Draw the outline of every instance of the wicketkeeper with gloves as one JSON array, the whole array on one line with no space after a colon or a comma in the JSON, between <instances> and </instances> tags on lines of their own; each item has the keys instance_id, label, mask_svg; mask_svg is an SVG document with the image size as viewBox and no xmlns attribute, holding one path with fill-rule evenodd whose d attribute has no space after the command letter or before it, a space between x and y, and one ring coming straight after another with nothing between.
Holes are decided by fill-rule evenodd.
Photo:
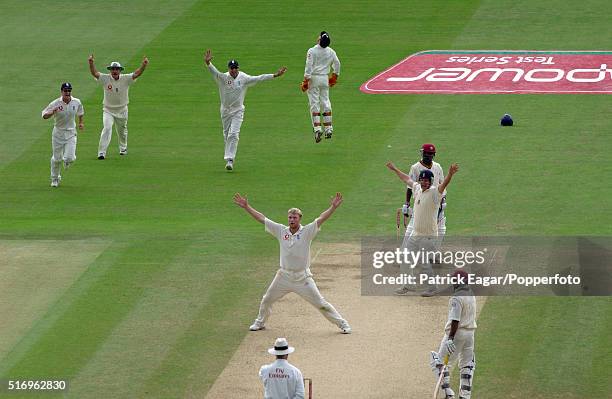
<instances>
[{"instance_id":1,"label":"wicketkeeper with gloves","mask_svg":"<svg viewBox=\"0 0 612 399\"><path fill-rule=\"evenodd\" d=\"M316 143L320 142L324 132L326 139L331 139L333 131L332 120L332 112L331 103L329 97L329 87L333 87L337 82L338 77L340 73L340 62L334 50L328 46L331 41L328 32L322 31L319 36L316 45L308 50L306 60L304 79L301 85L301 90L308 93L309 104L311 115L311 119ZM321 124L321 115L323 118L323 132Z\"/></svg>"},{"instance_id":2,"label":"wicketkeeper with gloves","mask_svg":"<svg viewBox=\"0 0 612 399\"><path fill-rule=\"evenodd\" d=\"M476 299L468 284L468 274L462 270L457 270L452 276L457 280L453 287L453 295L449 300L449 313L448 320L445 326L445 335L442 341L438 352L430 351L430 365L436 378L439 378L440 372L444 372L443 380L440 389L444 391L447 399L454 399L455 395L450 386L450 369L456 361L460 370L460 382L459 399L470 399L471 395L474 372L476 365L474 351L474 335L476 327ZM448 355L448 368L444 371L444 360Z\"/></svg>"}]
</instances>

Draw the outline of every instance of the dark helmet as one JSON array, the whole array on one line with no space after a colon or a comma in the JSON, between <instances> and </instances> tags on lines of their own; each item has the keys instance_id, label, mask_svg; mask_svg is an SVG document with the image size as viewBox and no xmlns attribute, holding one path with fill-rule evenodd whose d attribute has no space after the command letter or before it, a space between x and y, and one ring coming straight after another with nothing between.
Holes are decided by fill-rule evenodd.
<instances>
[{"instance_id":1,"label":"dark helmet","mask_svg":"<svg viewBox=\"0 0 612 399\"><path fill-rule=\"evenodd\" d=\"M330 36L329 35L326 31L322 31L320 34L320 39L319 43L322 48L325 48L329 46L331 42Z\"/></svg>"},{"instance_id":2,"label":"dark helmet","mask_svg":"<svg viewBox=\"0 0 612 399\"><path fill-rule=\"evenodd\" d=\"M500 126L513 126L513 120L511 116L512 115L506 114L501 118L500 124L502 125Z\"/></svg>"},{"instance_id":3,"label":"dark helmet","mask_svg":"<svg viewBox=\"0 0 612 399\"><path fill-rule=\"evenodd\" d=\"M432 184L434 176L432 171L427 169L423 170L419 173L419 180L420 180L428 179Z\"/></svg>"}]
</instances>

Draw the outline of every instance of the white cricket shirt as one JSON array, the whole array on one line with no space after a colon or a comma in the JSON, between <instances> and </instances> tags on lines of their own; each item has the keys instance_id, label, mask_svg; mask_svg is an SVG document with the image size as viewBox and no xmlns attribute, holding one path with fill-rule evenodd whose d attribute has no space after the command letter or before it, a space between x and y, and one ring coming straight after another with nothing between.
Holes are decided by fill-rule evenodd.
<instances>
[{"instance_id":1,"label":"white cricket shirt","mask_svg":"<svg viewBox=\"0 0 612 399\"><path fill-rule=\"evenodd\" d=\"M301 371L284 359L278 359L274 362L260 367L259 376L264 385L264 399L304 399L305 391L303 377Z\"/></svg>"},{"instance_id":2,"label":"white cricket shirt","mask_svg":"<svg viewBox=\"0 0 612 399\"><path fill-rule=\"evenodd\" d=\"M103 86L104 92L103 105L103 109L117 117L126 117L128 102L129 104L129 87L136 81L133 77L133 73L125 74L120 74L118 80L116 80L109 74L104 74L102 72L97 80L99 84Z\"/></svg>"},{"instance_id":3,"label":"white cricket shirt","mask_svg":"<svg viewBox=\"0 0 612 399\"><path fill-rule=\"evenodd\" d=\"M442 168L440 164L432 160L432 167L428 168L419 161L412 165L410 169L409 175L412 180L416 182L418 180L420 172L424 170L429 170L433 173L434 177L432 184L437 186L441 185L444 181L444 173ZM443 193L443 195L446 195L446 189Z\"/></svg>"},{"instance_id":4,"label":"white cricket shirt","mask_svg":"<svg viewBox=\"0 0 612 399\"><path fill-rule=\"evenodd\" d=\"M307 51L305 70L304 74L305 78L309 78L313 75L328 75L331 67L334 73L338 75L340 74L340 62L334 50L329 47L323 48L318 44Z\"/></svg>"},{"instance_id":5,"label":"white cricket shirt","mask_svg":"<svg viewBox=\"0 0 612 399\"><path fill-rule=\"evenodd\" d=\"M442 197L438 191L438 187L434 185L425 191L423 191L419 183L415 182L412 187L413 195L414 199L413 208L414 229L412 235L417 236L438 236L438 232L437 217Z\"/></svg>"},{"instance_id":6,"label":"white cricket shirt","mask_svg":"<svg viewBox=\"0 0 612 399\"><path fill-rule=\"evenodd\" d=\"M222 115L230 115L239 112L244 111L244 99L248 88L264 80L269 80L274 78L274 74L264 74L256 76L251 76L243 72L239 71L237 77L233 78L228 72L222 73L216 69L216 68L212 63L207 66L218 86L221 102L220 110Z\"/></svg>"},{"instance_id":7,"label":"white cricket shirt","mask_svg":"<svg viewBox=\"0 0 612 399\"><path fill-rule=\"evenodd\" d=\"M41 116L51 111L56 108L60 110L54 114L54 126L56 129L67 130L76 130L75 116L79 116L84 114L84 109L81 102L78 98L72 97L70 102L67 105L60 96L59 98L53 101L43 110Z\"/></svg>"},{"instance_id":8,"label":"white cricket shirt","mask_svg":"<svg viewBox=\"0 0 612 399\"><path fill-rule=\"evenodd\" d=\"M289 227L272 221L266 218L265 221L265 230L279 240L280 248L280 266L281 270L288 272L289 275L307 277L311 275L309 270L310 264L310 249L312 241L320 230L316 220L305 226L301 225L299 230L294 234L292 234Z\"/></svg>"},{"instance_id":9,"label":"white cricket shirt","mask_svg":"<svg viewBox=\"0 0 612 399\"><path fill-rule=\"evenodd\" d=\"M459 321L459 329L477 329L476 318L476 300L474 295L453 295L449 300L449 311L448 320L445 327L447 335L450 331L450 327L453 320Z\"/></svg>"}]
</instances>

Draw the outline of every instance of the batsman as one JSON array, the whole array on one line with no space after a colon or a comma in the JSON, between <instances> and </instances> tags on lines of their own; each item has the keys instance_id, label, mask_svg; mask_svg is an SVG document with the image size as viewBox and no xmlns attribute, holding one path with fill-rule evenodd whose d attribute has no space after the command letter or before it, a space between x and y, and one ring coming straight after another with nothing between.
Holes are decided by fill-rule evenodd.
<instances>
[{"instance_id":1,"label":"batsman","mask_svg":"<svg viewBox=\"0 0 612 399\"><path fill-rule=\"evenodd\" d=\"M450 387L450 369L454 363L457 363L460 370L460 389L459 399L470 399L476 362L474 352L474 335L476 328L476 299L468 284L468 274L463 270L457 270L452 274L457 283L453 285L453 294L449 300L449 307L448 320L445 326L445 333L438 352L430 351L430 365L437 380L441 378L440 390L444 393L446 399L455 399L454 392Z\"/></svg>"}]
</instances>

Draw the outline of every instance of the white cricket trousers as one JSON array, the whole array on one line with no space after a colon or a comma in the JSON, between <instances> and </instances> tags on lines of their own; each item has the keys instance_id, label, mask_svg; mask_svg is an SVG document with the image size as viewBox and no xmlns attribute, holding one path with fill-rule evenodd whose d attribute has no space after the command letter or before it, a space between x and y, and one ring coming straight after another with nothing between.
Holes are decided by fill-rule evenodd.
<instances>
[{"instance_id":1,"label":"white cricket trousers","mask_svg":"<svg viewBox=\"0 0 612 399\"><path fill-rule=\"evenodd\" d=\"M406 248L410 252L416 252L420 253L423 251L436 251L439 242L437 237L406 235L402 244L402 248ZM430 277L434 276L431 260L423 263L421 262L413 267L411 267L412 265L405 262L400 263L400 270L402 274L415 275L415 269L420 266L422 273L426 274ZM419 279L417 274L417 284ZM422 259L420 255L418 259Z\"/></svg>"},{"instance_id":2,"label":"white cricket trousers","mask_svg":"<svg viewBox=\"0 0 612 399\"><path fill-rule=\"evenodd\" d=\"M311 277L298 281L293 281L288 278L279 270L263 297L261 302L258 316L256 321L263 325L271 313L272 305L287 294L293 291L319 310L327 320L339 327L347 323L332 305L325 300L320 293L314 281Z\"/></svg>"},{"instance_id":3,"label":"white cricket trousers","mask_svg":"<svg viewBox=\"0 0 612 399\"><path fill-rule=\"evenodd\" d=\"M76 160L76 145L77 143L76 130L70 129L58 129L54 127L52 134L52 155L50 163L51 165L51 179L57 179L61 178L60 172L62 163L63 161L67 167Z\"/></svg>"},{"instance_id":4,"label":"white cricket trousers","mask_svg":"<svg viewBox=\"0 0 612 399\"><path fill-rule=\"evenodd\" d=\"M112 137L112 129L114 124L116 129L119 143L119 150L123 151L127 150L127 146L128 128L127 130L128 116L127 111L124 113L125 117L117 117L105 110L103 112L103 128L101 132L98 151L98 154L105 156Z\"/></svg>"},{"instance_id":5,"label":"white cricket trousers","mask_svg":"<svg viewBox=\"0 0 612 399\"><path fill-rule=\"evenodd\" d=\"M310 79L309 86L307 93L309 101L311 120L314 129L319 130L321 126L321 112L323 112L323 123L327 131L332 131L331 103L329 97L328 75L312 75Z\"/></svg>"},{"instance_id":6,"label":"white cricket trousers","mask_svg":"<svg viewBox=\"0 0 612 399\"><path fill-rule=\"evenodd\" d=\"M234 160L236 156L239 139L240 130L243 120L244 110L230 114L221 114L223 133L225 149L224 154L224 160Z\"/></svg>"}]
</instances>

